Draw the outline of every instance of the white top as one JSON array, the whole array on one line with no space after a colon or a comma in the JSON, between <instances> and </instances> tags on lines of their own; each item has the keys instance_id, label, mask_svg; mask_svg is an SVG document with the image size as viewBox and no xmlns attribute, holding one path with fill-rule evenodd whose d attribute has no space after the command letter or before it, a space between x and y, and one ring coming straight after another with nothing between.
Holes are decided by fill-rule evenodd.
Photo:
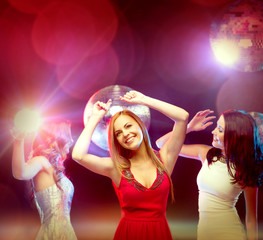
<instances>
[{"instance_id":1,"label":"white top","mask_svg":"<svg viewBox=\"0 0 263 240\"><path fill-rule=\"evenodd\" d=\"M197 178L197 182L199 190L199 209L198 240L218 240L241 240L246 239L244 228L237 213L235 206L239 196L242 192L242 189L239 184L232 184L232 177L229 175L226 163L223 163L219 161L214 162L208 166L207 160L205 160Z\"/></svg>"}]
</instances>

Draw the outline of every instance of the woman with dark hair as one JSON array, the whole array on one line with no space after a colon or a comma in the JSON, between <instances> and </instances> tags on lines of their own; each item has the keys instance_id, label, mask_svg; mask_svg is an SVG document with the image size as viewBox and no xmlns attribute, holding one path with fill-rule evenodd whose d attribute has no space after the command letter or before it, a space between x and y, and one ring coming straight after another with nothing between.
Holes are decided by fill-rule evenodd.
<instances>
[{"instance_id":1,"label":"woman with dark hair","mask_svg":"<svg viewBox=\"0 0 263 240\"><path fill-rule=\"evenodd\" d=\"M257 239L258 232L257 211L257 201L258 187L260 184L260 176L262 173L262 159L263 161L262 148L258 143L259 141L258 128L253 118L245 112L233 110L230 110L223 113L217 122L217 127L212 131L213 137L212 146L193 144L183 146L180 153L180 156L196 159L202 161L202 167L197 177L197 181L199 192L199 218L197 240L206 240L210 239L217 240L241 240L246 239L253 240ZM246 204L246 225L247 235L241 222L235 207L239 195L244 192ZM211 111L199 112L189 124L191 130L193 124L191 122L193 121L200 126L207 121L206 117ZM157 140L157 144L160 148L164 144L169 134L168 134Z\"/></svg>"},{"instance_id":2,"label":"woman with dark hair","mask_svg":"<svg viewBox=\"0 0 263 240\"><path fill-rule=\"evenodd\" d=\"M166 207L170 188L172 189L171 175L185 137L186 127L188 119L188 114L185 110L162 101L146 96L136 91L131 91L119 98L124 101L133 104L142 104L159 111L176 122L170 138L166 144L156 153L152 148L146 127L139 117L127 110L122 111L117 113L111 118L108 129L108 136L110 157L106 157L102 158L88 153L92 134L98 123L105 115L109 109L111 104L111 99L107 103L97 102L94 104L92 114L75 145L72 154L73 159L88 169L96 173L109 177L112 181L121 206L122 216L114 237L115 240L141 240L156 239L171 240L172 238L166 217Z\"/></svg>"},{"instance_id":3,"label":"woman with dark hair","mask_svg":"<svg viewBox=\"0 0 263 240\"><path fill-rule=\"evenodd\" d=\"M21 180L31 180L34 197L41 221L41 226L36 239L55 239L53 240L65 239L72 240L77 239L70 221L70 214L72 198L73 198L74 188L71 182L64 174L64 168L63 163L66 158L73 141L71 136L70 123L68 122L60 122L58 123L49 123L43 124L35 137L29 159L25 163L24 148L24 139L26 134L17 130L13 131L15 136L13 149L12 164L12 170L14 178Z\"/></svg>"}]
</instances>

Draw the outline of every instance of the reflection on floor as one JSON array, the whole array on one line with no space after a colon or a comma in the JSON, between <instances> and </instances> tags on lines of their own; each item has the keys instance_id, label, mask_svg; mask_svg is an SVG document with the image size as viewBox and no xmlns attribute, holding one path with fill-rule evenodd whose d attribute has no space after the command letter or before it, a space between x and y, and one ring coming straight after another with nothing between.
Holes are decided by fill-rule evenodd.
<instances>
[{"instance_id":1,"label":"reflection on floor","mask_svg":"<svg viewBox=\"0 0 263 240\"><path fill-rule=\"evenodd\" d=\"M109 240L113 239L114 233L117 226L118 221L113 221L115 222L110 221L90 222L86 221L88 222L82 222L75 227L79 240ZM169 225L173 236L173 239L178 240L192 240L196 239L196 225L193 223L187 222L181 222L169 221Z\"/></svg>"},{"instance_id":2,"label":"reflection on floor","mask_svg":"<svg viewBox=\"0 0 263 240\"><path fill-rule=\"evenodd\" d=\"M76 212L72 217L72 224L75 230L77 236L79 240L110 240L112 239L120 217L115 211L106 210L103 214L97 212L97 214L89 212L84 211L81 213L76 214ZM4 240L31 240L35 239L37 233L40 226L39 218L37 214L33 215L30 213L19 213L14 214L10 214L5 216L0 216L0 238ZM169 225L173 236L173 240L192 240L196 239L196 228L197 222L193 221L181 221L168 218ZM263 235L261 230L259 238L259 239L263 239ZM262 230L262 224L260 229Z\"/></svg>"}]
</instances>

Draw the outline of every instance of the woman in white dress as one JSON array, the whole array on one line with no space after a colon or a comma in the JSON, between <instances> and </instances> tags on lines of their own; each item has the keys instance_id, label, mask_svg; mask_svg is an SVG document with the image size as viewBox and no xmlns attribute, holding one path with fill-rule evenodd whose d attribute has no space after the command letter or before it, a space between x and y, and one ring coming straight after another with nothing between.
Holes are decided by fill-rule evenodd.
<instances>
[{"instance_id":1,"label":"woman in white dress","mask_svg":"<svg viewBox=\"0 0 263 240\"><path fill-rule=\"evenodd\" d=\"M205 145L197 144L183 145L180 154L182 156L199 160L202 162L202 167L197 177L197 181L199 192L199 219L197 237L198 240L207 240L211 239L216 240L246 240L244 239L254 240L258 239L257 202L258 187L261 183L262 164L263 160L262 147L260 143L258 128L254 119L248 114L241 111L230 110L223 113L217 122L216 128L212 131L213 137L212 147ZM188 132L202 130L213 123L209 121L215 117L207 117L212 111L206 110L197 113L193 119L188 125ZM244 192L246 204L246 231L237 213L235 205L241 192ZM158 147L163 145L169 133L156 141Z\"/></svg>"},{"instance_id":2,"label":"woman in white dress","mask_svg":"<svg viewBox=\"0 0 263 240\"><path fill-rule=\"evenodd\" d=\"M12 168L13 176L19 180L31 180L33 192L37 208L40 216L41 226L36 239L55 240L72 240L77 239L70 220L70 214L71 206L74 190L73 184L71 182L63 173L64 168L63 163L66 158L73 141L71 136L70 123L65 121L63 122L44 124L38 132L33 142L32 150L28 161L25 163L24 148L24 139L26 134L17 130L13 130L14 140L12 162Z\"/></svg>"}]
</instances>

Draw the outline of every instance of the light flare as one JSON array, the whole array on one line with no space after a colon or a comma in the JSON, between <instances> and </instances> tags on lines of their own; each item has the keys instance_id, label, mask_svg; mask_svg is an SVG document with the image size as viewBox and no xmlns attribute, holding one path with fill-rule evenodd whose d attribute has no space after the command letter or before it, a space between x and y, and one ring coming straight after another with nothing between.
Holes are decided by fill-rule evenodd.
<instances>
[{"instance_id":1,"label":"light flare","mask_svg":"<svg viewBox=\"0 0 263 240\"><path fill-rule=\"evenodd\" d=\"M216 59L223 64L226 65L230 66L236 63L238 60L240 56L240 53L235 42L227 39L223 39L219 41L215 41L212 45L212 46Z\"/></svg>"},{"instance_id":2,"label":"light flare","mask_svg":"<svg viewBox=\"0 0 263 240\"><path fill-rule=\"evenodd\" d=\"M40 113L37 111L26 108L21 110L16 114L16 115L14 119L14 124L17 129L23 132L32 132L37 131L37 130L40 126L42 123L42 121Z\"/></svg>"}]
</instances>

